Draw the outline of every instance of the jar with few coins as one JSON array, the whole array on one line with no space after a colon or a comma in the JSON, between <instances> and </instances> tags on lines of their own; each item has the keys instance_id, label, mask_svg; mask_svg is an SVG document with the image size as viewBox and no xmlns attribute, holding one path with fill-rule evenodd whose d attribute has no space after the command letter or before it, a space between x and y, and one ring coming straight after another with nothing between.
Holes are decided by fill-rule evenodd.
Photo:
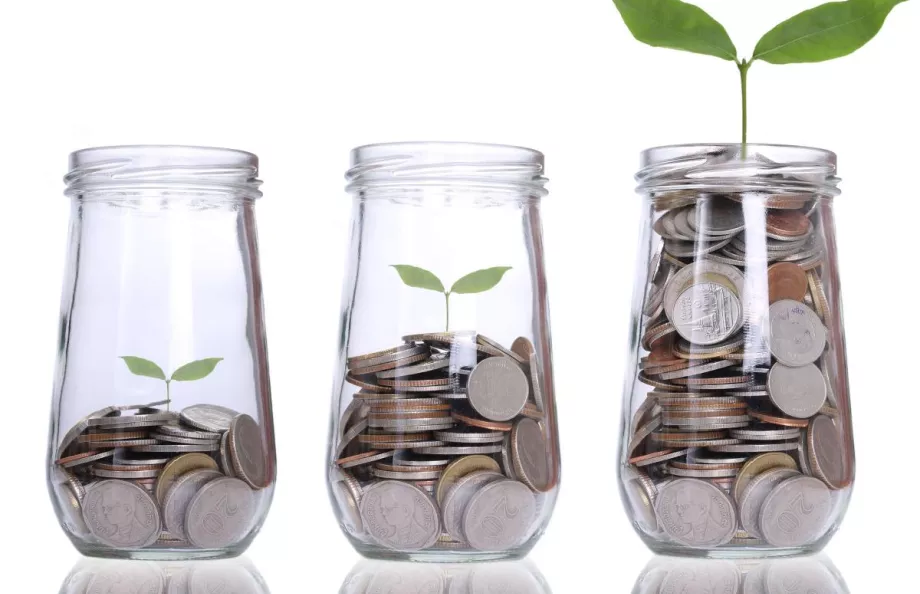
<instances>
[{"instance_id":1,"label":"jar with few coins","mask_svg":"<svg viewBox=\"0 0 920 594\"><path fill-rule=\"evenodd\" d=\"M80 552L88 556L139 559L219 558L237 555L248 547L267 515L275 485L274 438L254 206L259 197L258 158L251 153L226 149L174 146L126 146L84 149L71 154L66 193L71 198L71 225L60 318L60 331L47 462L47 482L61 528Z\"/></svg>"},{"instance_id":2,"label":"jar with few coins","mask_svg":"<svg viewBox=\"0 0 920 594\"><path fill-rule=\"evenodd\" d=\"M682 145L645 150L637 177L644 204L639 256L643 265L634 292L630 357L628 361L618 467L621 494L632 525L653 552L716 557L793 555L821 550L840 525L852 493L855 462L833 210L838 184L835 154L819 149L774 145Z\"/></svg>"},{"instance_id":3,"label":"jar with few coins","mask_svg":"<svg viewBox=\"0 0 920 594\"><path fill-rule=\"evenodd\" d=\"M434 142L373 145L353 149L347 179L353 205L350 252L341 313L342 320L327 456L328 488L334 511L343 532L360 553L371 558L440 561L518 558L529 552L549 522L559 489L560 463L541 225L541 199L545 195L544 156L535 150L509 146Z\"/></svg>"}]
</instances>

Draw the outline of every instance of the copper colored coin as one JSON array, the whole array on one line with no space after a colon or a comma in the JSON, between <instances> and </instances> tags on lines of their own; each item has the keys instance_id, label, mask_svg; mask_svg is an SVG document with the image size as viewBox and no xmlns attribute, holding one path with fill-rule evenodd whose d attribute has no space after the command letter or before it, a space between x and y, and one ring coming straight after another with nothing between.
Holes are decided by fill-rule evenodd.
<instances>
[{"instance_id":1,"label":"copper colored coin","mask_svg":"<svg viewBox=\"0 0 920 594\"><path fill-rule=\"evenodd\" d=\"M667 449L662 451L653 452L639 456L634 457L629 459L628 462L636 466L645 466L660 462L666 461L686 455L688 451L687 449Z\"/></svg>"},{"instance_id":2,"label":"copper colored coin","mask_svg":"<svg viewBox=\"0 0 920 594\"><path fill-rule=\"evenodd\" d=\"M789 427L807 428L809 424L809 419L799 419L775 416L765 413L749 410L748 415L753 418L771 424Z\"/></svg>"},{"instance_id":3,"label":"copper colored coin","mask_svg":"<svg viewBox=\"0 0 920 594\"><path fill-rule=\"evenodd\" d=\"M740 376L718 377L697 377L679 378L672 380L675 384L686 385L704 385L708 386L717 385L725 385L746 384L753 381L753 376L749 375L742 375Z\"/></svg>"},{"instance_id":4,"label":"copper colored coin","mask_svg":"<svg viewBox=\"0 0 920 594\"><path fill-rule=\"evenodd\" d=\"M348 468L360 465L367 464L391 457L397 453L394 451L388 451L384 452L374 450L339 459L334 462L342 468Z\"/></svg>"},{"instance_id":5,"label":"copper colored coin","mask_svg":"<svg viewBox=\"0 0 920 594\"><path fill-rule=\"evenodd\" d=\"M780 212L768 212L766 219L766 229L768 233L785 237L795 237L807 234L811 226L810 220L802 211L788 210Z\"/></svg>"},{"instance_id":6,"label":"copper colored coin","mask_svg":"<svg viewBox=\"0 0 920 594\"><path fill-rule=\"evenodd\" d=\"M358 436L359 442L363 444L378 445L384 445L391 442L429 441L433 435L429 432L415 432L417 433L385 434L363 434Z\"/></svg>"},{"instance_id":7,"label":"copper colored coin","mask_svg":"<svg viewBox=\"0 0 920 594\"><path fill-rule=\"evenodd\" d=\"M374 380L373 376L356 376L349 372L345 375L345 380L349 383L358 387L366 391L378 393L392 393L395 391L391 388L382 386L374 383L369 383Z\"/></svg>"},{"instance_id":8,"label":"copper colored coin","mask_svg":"<svg viewBox=\"0 0 920 594\"><path fill-rule=\"evenodd\" d=\"M719 430L717 431L691 431L685 432L663 431L656 431L651 434L651 439L654 441L677 440L709 440L722 439L728 437L728 431Z\"/></svg>"},{"instance_id":9,"label":"copper colored coin","mask_svg":"<svg viewBox=\"0 0 920 594\"><path fill-rule=\"evenodd\" d=\"M416 472L438 472L443 470L444 466L440 465L436 466L409 466L388 464L379 462L374 465L377 469L389 472L403 472L407 473Z\"/></svg>"},{"instance_id":10,"label":"copper colored coin","mask_svg":"<svg viewBox=\"0 0 920 594\"><path fill-rule=\"evenodd\" d=\"M704 410L665 410L662 417L667 417L675 419L694 419L718 417L745 416L747 411L743 408L739 409L708 408Z\"/></svg>"},{"instance_id":11,"label":"copper colored coin","mask_svg":"<svg viewBox=\"0 0 920 594\"><path fill-rule=\"evenodd\" d=\"M511 431L513 426L511 422L506 422L490 421L469 416L459 412L455 411L451 413L451 417L460 422L471 426L498 431Z\"/></svg>"},{"instance_id":12,"label":"copper colored coin","mask_svg":"<svg viewBox=\"0 0 920 594\"><path fill-rule=\"evenodd\" d=\"M804 270L796 264L791 262L782 262L771 265L768 269L769 304L785 299L799 301L803 300L809 287L808 279Z\"/></svg>"},{"instance_id":13,"label":"copper colored coin","mask_svg":"<svg viewBox=\"0 0 920 594\"><path fill-rule=\"evenodd\" d=\"M74 466L85 464L109 457L114 455L114 450L109 450L105 451L89 451L62 458L57 460L56 463L66 468L70 468Z\"/></svg>"}]
</instances>

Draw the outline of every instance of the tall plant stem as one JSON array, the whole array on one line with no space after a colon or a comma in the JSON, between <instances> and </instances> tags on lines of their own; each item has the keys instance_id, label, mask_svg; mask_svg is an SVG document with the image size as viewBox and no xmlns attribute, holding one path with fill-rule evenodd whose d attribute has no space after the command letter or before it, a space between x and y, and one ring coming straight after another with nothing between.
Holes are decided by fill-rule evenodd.
<instances>
[{"instance_id":1,"label":"tall plant stem","mask_svg":"<svg viewBox=\"0 0 920 594\"><path fill-rule=\"evenodd\" d=\"M746 60L742 60L738 65L740 74L741 82L742 121L742 138L741 155L742 159L746 159L747 155L747 76L751 63Z\"/></svg>"},{"instance_id":2,"label":"tall plant stem","mask_svg":"<svg viewBox=\"0 0 920 594\"><path fill-rule=\"evenodd\" d=\"M450 315L449 306L450 292L445 292L445 303L446 315L445 332L449 332L449 327Z\"/></svg>"},{"instance_id":3,"label":"tall plant stem","mask_svg":"<svg viewBox=\"0 0 920 594\"><path fill-rule=\"evenodd\" d=\"M166 403L167 413L170 409L170 405L171 401L170 396L170 380L165 380L166 386Z\"/></svg>"}]
</instances>

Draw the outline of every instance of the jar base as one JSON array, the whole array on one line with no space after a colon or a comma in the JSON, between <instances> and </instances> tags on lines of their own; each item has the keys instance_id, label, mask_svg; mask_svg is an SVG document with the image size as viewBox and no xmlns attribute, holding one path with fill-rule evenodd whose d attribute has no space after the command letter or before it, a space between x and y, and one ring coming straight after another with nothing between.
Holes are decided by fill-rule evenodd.
<instances>
[{"instance_id":1,"label":"jar base","mask_svg":"<svg viewBox=\"0 0 920 594\"><path fill-rule=\"evenodd\" d=\"M214 560L235 558L243 554L244 548L192 550L169 548L143 549L126 550L95 546L80 545L75 548L83 555L91 558L154 561Z\"/></svg>"},{"instance_id":2,"label":"jar base","mask_svg":"<svg viewBox=\"0 0 920 594\"><path fill-rule=\"evenodd\" d=\"M810 555L820 552L823 548L823 544L819 546L813 545L801 547L792 547L780 548L769 546L751 546L725 547L705 549L697 549L646 540L646 544L653 553L659 555L726 560L777 558L804 556Z\"/></svg>"},{"instance_id":3,"label":"jar base","mask_svg":"<svg viewBox=\"0 0 920 594\"><path fill-rule=\"evenodd\" d=\"M428 563L474 563L496 561L516 561L525 558L532 548L532 544L507 551L486 551L443 549L430 549L418 551L397 551L374 546L352 540L353 545L359 554L366 558L374 560L419 562Z\"/></svg>"}]
</instances>

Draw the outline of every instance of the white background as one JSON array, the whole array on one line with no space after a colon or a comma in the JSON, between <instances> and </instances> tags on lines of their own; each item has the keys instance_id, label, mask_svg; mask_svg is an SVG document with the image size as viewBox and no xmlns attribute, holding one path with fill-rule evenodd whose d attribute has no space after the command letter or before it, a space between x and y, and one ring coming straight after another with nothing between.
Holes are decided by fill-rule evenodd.
<instances>
[{"instance_id":1,"label":"white background","mask_svg":"<svg viewBox=\"0 0 920 594\"><path fill-rule=\"evenodd\" d=\"M556 592L627 591L650 555L629 527L614 487L613 470L638 219L633 176L642 147L683 142L738 141L741 131L738 83L735 65L718 59L644 47L632 39L609 0L336 0L292 2L126 1L4 2L0 8L0 272L0 373L2 392L0 515L3 591L54 592L78 556L55 523L42 478L69 207L61 194L68 151L89 146L128 143L179 143L237 147L259 154L266 196L258 207L279 458L279 488L267 524L248 554L275 592L335 592L357 557L336 528L326 497L322 468L350 204L342 189L349 148L369 142L434 139L497 142L530 146L546 152L551 194L545 201L545 232L565 478L560 502L547 534L531 556ZM843 192L837 211L859 469L856 493L843 528L827 550L854 592L891 591L915 572L917 427L916 396L917 153L920 124L917 75L920 2L899 5L879 37L857 54L835 62L802 66L755 65L750 72L750 140L813 145L838 151ZM815 1L710 0L698 2L724 24L746 56L761 33Z\"/></svg>"}]
</instances>

